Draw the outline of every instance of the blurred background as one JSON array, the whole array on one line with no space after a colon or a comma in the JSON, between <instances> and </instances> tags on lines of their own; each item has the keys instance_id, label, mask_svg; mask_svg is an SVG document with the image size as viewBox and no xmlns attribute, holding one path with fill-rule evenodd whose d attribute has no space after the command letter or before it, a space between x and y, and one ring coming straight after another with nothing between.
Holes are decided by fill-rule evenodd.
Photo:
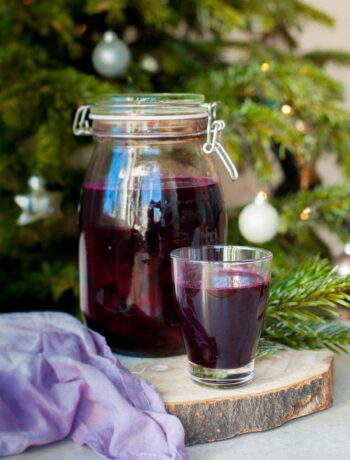
<instances>
[{"instance_id":1,"label":"blurred background","mask_svg":"<svg viewBox=\"0 0 350 460\"><path fill-rule=\"evenodd\" d=\"M319 24L313 23L305 27L301 35L300 45L303 51L307 52L316 49L320 49L331 48L344 51L349 53L349 33L348 20L350 13L350 4L345 0L335 0L333 3L326 0L311 0L309 3L316 7L321 8L331 14L336 22L333 28L323 28ZM328 73L344 84L344 101L347 107L350 108L350 69L345 66L338 66L331 63L326 66Z\"/></svg>"},{"instance_id":2,"label":"blurred background","mask_svg":"<svg viewBox=\"0 0 350 460\"><path fill-rule=\"evenodd\" d=\"M230 209L229 238L236 243L247 242L237 224L242 207L251 202L259 190L265 190L281 221L275 236L263 245L274 251L276 270L291 266L316 253L349 267L349 201L350 141L349 121L350 97L350 65L348 21L350 5L346 0L325 1L234 0L137 0L130 2L123 0L0 0L0 114L0 307L1 311L57 308L74 313L78 312L77 211L80 189L92 149L90 139L74 139L71 128L75 109L102 93L149 92L189 92L204 93L208 100L220 100L220 117L226 121L225 142L242 176L234 186L227 180L224 184L226 201Z\"/></svg>"},{"instance_id":3,"label":"blurred background","mask_svg":"<svg viewBox=\"0 0 350 460\"><path fill-rule=\"evenodd\" d=\"M317 22L311 22L304 26L298 37L300 50L305 53L311 52L315 50L333 49L347 53L350 51L350 47L349 43L350 33L348 25L348 19L350 16L350 3L345 0L336 0L331 3L326 0L310 0L308 3L316 8L319 8L328 13L334 18L334 26L329 28L322 25ZM316 167L320 178L322 179L322 183L330 185L341 182L345 179L342 173L342 169L336 161L333 155L328 155L324 154L322 158L318 160ZM246 180L241 180L236 184L240 191L238 198L231 196L229 199L230 208L238 204L243 203L252 198L252 193L256 193L259 189L259 184L254 173L254 168L249 168L246 172ZM350 107L350 67L341 65L333 62L329 62L325 66L327 73L341 83L344 89L344 105L349 111ZM338 241L332 239L332 249L336 255L340 255L342 248ZM279 175L279 169L275 172Z\"/></svg>"}]
</instances>

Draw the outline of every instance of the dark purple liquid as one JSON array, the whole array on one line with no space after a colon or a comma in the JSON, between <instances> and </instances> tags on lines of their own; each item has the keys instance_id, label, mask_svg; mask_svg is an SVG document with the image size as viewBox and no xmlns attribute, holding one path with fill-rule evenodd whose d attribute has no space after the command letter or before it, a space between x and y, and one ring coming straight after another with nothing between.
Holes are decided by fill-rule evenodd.
<instances>
[{"instance_id":1,"label":"dark purple liquid","mask_svg":"<svg viewBox=\"0 0 350 460\"><path fill-rule=\"evenodd\" d=\"M209 178L176 177L160 180L157 185L145 183L124 192L119 188L112 189L94 184L85 185L82 193L80 222L86 245L86 257L82 257L86 270L81 270L81 278L85 277L86 301L82 303L84 316L88 325L103 334L111 346L120 352L142 356L164 356L177 354L185 351L175 311L173 295L169 252L179 247L223 242L225 221L220 190L217 183Z\"/></svg>"},{"instance_id":2,"label":"dark purple liquid","mask_svg":"<svg viewBox=\"0 0 350 460\"><path fill-rule=\"evenodd\" d=\"M189 272L187 279L183 284L176 284L175 288L178 310L181 321L184 339L189 360L193 363L207 368L232 369L243 367L254 359L262 327L268 297L269 285L261 276L255 273L239 271L229 272L217 272L210 281L211 288L200 289L199 281L195 280Z\"/></svg>"}]
</instances>

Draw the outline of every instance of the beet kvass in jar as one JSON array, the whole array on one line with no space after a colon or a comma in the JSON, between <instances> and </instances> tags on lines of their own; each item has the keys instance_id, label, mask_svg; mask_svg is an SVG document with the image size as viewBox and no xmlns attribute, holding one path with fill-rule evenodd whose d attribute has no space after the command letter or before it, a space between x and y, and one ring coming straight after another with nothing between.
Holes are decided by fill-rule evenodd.
<instances>
[{"instance_id":1,"label":"beet kvass in jar","mask_svg":"<svg viewBox=\"0 0 350 460\"><path fill-rule=\"evenodd\" d=\"M96 146L83 184L80 207L80 234L79 241L81 309L87 325L105 336L110 346L117 352L139 356L169 356L184 353L182 337L175 312L169 255L172 250L186 246L224 244L226 237L226 212L219 179L212 153L216 152L224 163L233 181L237 176L236 169L217 138L225 124L220 120L215 120L215 104L206 104L202 95L190 94L131 94L99 97L94 104L79 108L74 121L74 133L78 135L93 135Z\"/></svg>"}]
</instances>

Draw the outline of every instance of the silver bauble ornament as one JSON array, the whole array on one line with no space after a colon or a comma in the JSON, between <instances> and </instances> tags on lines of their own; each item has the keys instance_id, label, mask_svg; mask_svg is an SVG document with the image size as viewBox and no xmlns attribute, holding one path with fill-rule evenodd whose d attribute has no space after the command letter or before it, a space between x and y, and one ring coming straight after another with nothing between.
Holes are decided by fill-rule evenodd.
<instances>
[{"instance_id":1,"label":"silver bauble ornament","mask_svg":"<svg viewBox=\"0 0 350 460\"><path fill-rule=\"evenodd\" d=\"M93 49L92 60L94 67L98 73L105 77L110 78L123 75L130 61L130 52L128 47L123 41L119 40L116 34L112 31L106 31L104 34L100 43Z\"/></svg>"},{"instance_id":2,"label":"silver bauble ornament","mask_svg":"<svg viewBox=\"0 0 350 460\"><path fill-rule=\"evenodd\" d=\"M60 207L62 196L60 192L50 192L46 190L43 178L39 176L31 176L28 183L31 190L29 194L23 195L16 195L14 199L17 205L21 208L22 212L17 221L17 223L21 226L30 224L38 220L53 216L60 217L61 215Z\"/></svg>"},{"instance_id":3,"label":"silver bauble ornament","mask_svg":"<svg viewBox=\"0 0 350 460\"><path fill-rule=\"evenodd\" d=\"M337 272L339 276L349 276L350 274L350 243L346 243L344 246L343 253L342 255L338 257L333 261L336 266Z\"/></svg>"}]
</instances>

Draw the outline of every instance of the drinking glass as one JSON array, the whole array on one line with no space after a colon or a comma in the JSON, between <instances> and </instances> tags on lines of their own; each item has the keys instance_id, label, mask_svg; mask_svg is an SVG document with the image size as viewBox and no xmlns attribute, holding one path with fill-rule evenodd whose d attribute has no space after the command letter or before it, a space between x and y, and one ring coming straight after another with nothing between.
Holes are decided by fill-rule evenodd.
<instances>
[{"instance_id":1,"label":"drinking glass","mask_svg":"<svg viewBox=\"0 0 350 460\"><path fill-rule=\"evenodd\" d=\"M171 251L172 273L176 306L188 358L190 377L197 382L218 387L228 387L248 383L253 378L255 356L261 332L268 300L272 261L272 253L264 249L242 246L203 246L201 247L185 247Z\"/></svg>"}]
</instances>

